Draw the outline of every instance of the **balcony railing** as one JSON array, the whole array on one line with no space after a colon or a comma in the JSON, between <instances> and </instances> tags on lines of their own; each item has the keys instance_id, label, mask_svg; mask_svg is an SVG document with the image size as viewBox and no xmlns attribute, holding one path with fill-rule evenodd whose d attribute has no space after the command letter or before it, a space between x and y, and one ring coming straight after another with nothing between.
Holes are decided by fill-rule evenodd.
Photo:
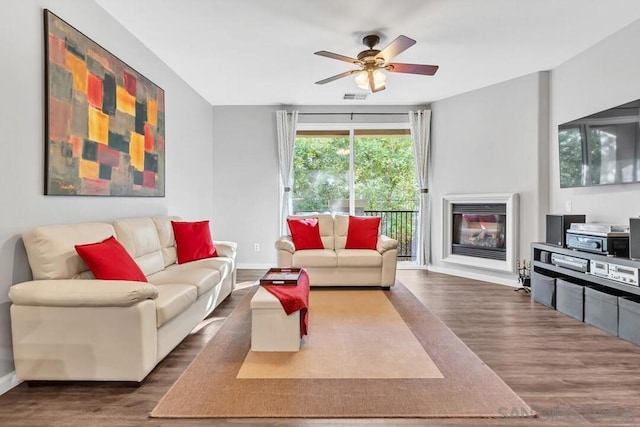
<instances>
[{"instance_id":1,"label":"balcony railing","mask_svg":"<svg viewBox=\"0 0 640 427\"><path fill-rule=\"evenodd\" d=\"M364 214L368 216L379 216L382 218L381 223L381 233L398 241L398 260L407 261L415 260L416 254L414 234L417 229L417 211L413 210L364 210Z\"/></svg>"}]
</instances>

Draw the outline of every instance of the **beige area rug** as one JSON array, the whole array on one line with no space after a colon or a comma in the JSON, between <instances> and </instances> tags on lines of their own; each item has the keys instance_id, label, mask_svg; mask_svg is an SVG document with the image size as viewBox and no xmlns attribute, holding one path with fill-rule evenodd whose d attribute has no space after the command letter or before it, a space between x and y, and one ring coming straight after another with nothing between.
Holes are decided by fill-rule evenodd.
<instances>
[{"instance_id":1,"label":"beige area rug","mask_svg":"<svg viewBox=\"0 0 640 427\"><path fill-rule=\"evenodd\" d=\"M309 335L299 353L264 353L250 352L251 315L249 305L253 291L240 303L222 327L155 407L150 416L162 418L234 418L238 417L347 418L400 418L503 417L507 414L535 414L533 410L521 399L450 330L401 284L397 283L390 291L360 289L354 290L311 289Z\"/></svg>"},{"instance_id":2,"label":"beige area rug","mask_svg":"<svg viewBox=\"0 0 640 427\"><path fill-rule=\"evenodd\" d=\"M429 378L443 378L442 374L383 292L379 290L314 290L310 295L310 332L299 352L257 352L249 351L238 373L237 378Z\"/></svg>"}]
</instances>

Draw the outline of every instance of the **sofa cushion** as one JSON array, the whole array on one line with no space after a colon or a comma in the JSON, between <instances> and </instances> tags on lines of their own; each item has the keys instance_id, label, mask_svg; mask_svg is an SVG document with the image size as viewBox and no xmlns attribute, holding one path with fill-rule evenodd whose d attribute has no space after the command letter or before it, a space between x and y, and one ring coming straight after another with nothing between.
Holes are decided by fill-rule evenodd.
<instances>
[{"instance_id":1,"label":"sofa cushion","mask_svg":"<svg viewBox=\"0 0 640 427\"><path fill-rule=\"evenodd\" d=\"M338 267L378 267L382 266L382 255L377 250L361 249L340 249L336 251Z\"/></svg>"},{"instance_id":2,"label":"sofa cushion","mask_svg":"<svg viewBox=\"0 0 640 427\"><path fill-rule=\"evenodd\" d=\"M376 247L381 219L380 217L365 217L349 216L349 223L346 242L345 249L367 249L374 250Z\"/></svg>"},{"instance_id":3,"label":"sofa cushion","mask_svg":"<svg viewBox=\"0 0 640 427\"><path fill-rule=\"evenodd\" d=\"M124 247L112 236L102 241L94 243L79 245L75 245L75 249L97 279L112 280L120 280L148 282L144 274Z\"/></svg>"},{"instance_id":4,"label":"sofa cushion","mask_svg":"<svg viewBox=\"0 0 640 427\"><path fill-rule=\"evenodd\" d=\"M319 231L318 220L317 218L288 218L287 220L293 242L296 250L315 249L325 249L321 239Z\"/></svg>"},{"instance_id":5,"label":"sofa cushion","mask_svg":"<svg viewBox=\"0 0 640 427\"><path fill-rule=\"evenodd\" d=\"M226 257L217 257L213 258L202 259L185 264L178 264L168 267L169 270L182 271L186 269L200 268L209 269L213 269L219 271L221 275L221 280L228 276L233 272L235 267L233 259Z\"/></svg>"},{"instance_id":6,"label":"sofa cushion","mask_svg":"<svg viewBox=\"0 0 640 427\"><path fill-rule=\"evenodd\" d=\"M195 266L179 269L177 265L168 267L164 270L148 276L148 282L156 285L173 284L186 284L191 285L197 288L197 297L199 297L213 288L221 281L221 273L217 269L207 268L200 268Z\"/></svg>"},{"instance_id":7,"label":"sofa cushion","mask_svg":"<svg viewBox=\"0 0 640 427\"><path fill-rule=\"evenodd\" d=\"M193 286L181 284L165 284L157 286L158 290L158 296L154 301L156 308L156 321L158 329L163 325L189 308L197 300L197 289Z\"/></svg>"},{"instance_id":8,"label":"sofa cushion","mask_svg":"<svg viewBox=\"0 0 640 427\"><path fill-rule=\"evenodd\" d=\"M175 216L160 216L151 218L155 225L158 235L165 267L177 263L177 252L175 242L175 238L172 225L171 224L172 221L180 221L182 218Z\"/></svg>"},{"instance_id":9,"label":"sofa cushion","mask_svg":"<svg viewBox=\"0 0 640 427\"><path fill-rule=\"evenodd\" d=\"M164 262L161 251L160 243L157 230L153 221L150 217L139 217L137 218L131 218L121 219L114 222L114 227L116 231L116 237L132 256L146 276L161 271L164 267Z\"/></svg>"},{"instance_id":10,"label":"sofa cushion","mask_svg":"<svg viewBox=\"0 0 640 427\"><path fill-rule=\"evenodd\" d=\"M190 222L181 222L171 221L176 241L178 263L181 264L201 259L209 258L218 256L215 247L213 243L209 226L209 220L204 221Z\"/></svg>"},{"instance_id":11,"label":"sofa cushion","mask_svg":"<svg viewBox=\"0 0 640 427\"><path fill-rule=\"evenodd\" d=\"M75 278L81 275L92 277L88 273L88 268L76 251L74 246L78 244L85 244L103 240L116 233L113 226L107 223L84 223L79 224L44 226L37 227L26 231L22 236L34 280L61 279L68 279Z\"/></svg>"},{"instance_id":12,"label":"sofa cushion","mask_svg":"<svg viewBox=\"0 0 640 427\"><path fill-rule=\"evenodd\" d=\"M314 249L310 250L303 250L294 252L292 260L293 266L308 267L337 267L337 260L336 251L329 249Z\"/></svg>"},{"instance_id":13,"label":"sofa cushion","mask_svg":"<svg viewBox=\"0 0 640 427\"><path fill-rule=\"evenodd\" d=\"M334 224L335 240L335 249L343 249L345 248L348 230L349 220L349 215L336 215Z\"/></svg>"}]
</instances>

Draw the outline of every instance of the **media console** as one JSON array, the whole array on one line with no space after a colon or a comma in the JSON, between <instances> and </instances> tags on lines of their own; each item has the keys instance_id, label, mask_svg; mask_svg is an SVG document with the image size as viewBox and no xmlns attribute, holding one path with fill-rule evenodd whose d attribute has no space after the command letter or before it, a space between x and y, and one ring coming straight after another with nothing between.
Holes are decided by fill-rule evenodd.
<instances>
[{"instance_id":1,"label":"media console","mask_svg":"<svg viewBox=\"0 0 640 427\"><path fill-rule=\"evenodd\" d=\"M532 262L531 283L533 300L640 346L640 288L639 284L640 262L628 258L607 256L580 250L563 248L541 243L532 243Z\"/></svg>"},{"instance_id":2,"label":"media console","mask_svg":"<svg viewBox=\"0 0 640 427\"><path fill-rule=\"evenodd\" d=\"M568 258L574 258L582 260L588 260L591 265L593 260L597 265L606 264L612 264L622 268L627 267L631 270L637 271L640 267L640 261L632 260L628 258L616 257L611 257L578 250L568 249L542 243L532 243L532 270L538 273L549 276L558 277L564 276L580 280L584 282L603 286L620 291L635 295L640 295L640 287L635 285L629 284L619 280L613 280L602 276L600 272L593 274L590 272L584 272L577 268L572 268L571 262L563 265L555 265L550 262L553 254L563 255ZM540 255L544 252L551 254L546 257ZM543 258L549 260L549 263L543 262Z\"/></svg>"}]
</instances>

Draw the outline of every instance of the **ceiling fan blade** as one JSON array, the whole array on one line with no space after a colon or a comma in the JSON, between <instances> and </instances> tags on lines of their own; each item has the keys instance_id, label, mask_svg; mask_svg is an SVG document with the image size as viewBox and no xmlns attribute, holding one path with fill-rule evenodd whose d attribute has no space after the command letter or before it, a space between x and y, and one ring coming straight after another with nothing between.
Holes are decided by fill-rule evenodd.
<instances>
[{"instance_id":1,"label":"ceiling fan blade","mask_svg":"<svg viewBox=\"0 0 640 427\"><path fill-rule=\"evenodd\" d=\"M357 59L338 54L326 51L318 51L313 54L339 60L346 62L352 63L356 63L360 62Z\"/></svg>"},{"instance_id":2,"label":"ceiling fan blade","mask_svg":"<svg viewBox=\"0 0 640 427\"><path fill-rule=\"evenodd\" d=\"M403 35L400 35L381 51L376 57L379 58L383 58L385 62L389 62L393 58L415 44L416 41Z\"/></svg>"},{"instance_id":3,"label":"ceiling fan blade","mask_svg":"<svg viewBox=\"0 0 640 427\"><path fill-rule=\"evenodd\" d=\"M434 75L440 66L434 65L408 64L400 63L391 63L387 65L389 71L394 72L415 74L428 75Z\"/></svg>"},{"instance_id":4,"label":"ceiling fan blade","mask_svg":"<svg viewBox=\"0 0 640 427\"><path fill-rule=\"evenodd\" d=\"M325 84L333 81L350 75L358 72L361 70L351 70L333 76L316 82L315 84Z\"/></svg>"}]
</instances>

